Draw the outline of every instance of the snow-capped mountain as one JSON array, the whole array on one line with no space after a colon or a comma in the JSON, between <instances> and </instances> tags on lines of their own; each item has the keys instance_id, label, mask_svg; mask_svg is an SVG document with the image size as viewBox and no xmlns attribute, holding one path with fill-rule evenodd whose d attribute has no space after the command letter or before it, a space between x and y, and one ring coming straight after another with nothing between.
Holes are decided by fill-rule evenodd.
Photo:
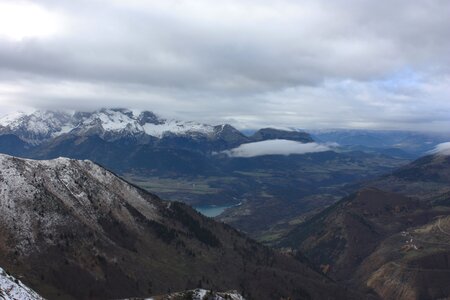
<instances>
[{"instance_id":1,"label":"snow-capped mountain","mask_svg":"<svg viewBox=\"0 0 450 300\"><path fill-rule=\"evenodd\" d=\"M303 142L312 142L311 137L306 132L291 130L281 130L269 128L265 128L258 131L252 136L248 137L228 124L214 125L204 124L192 121L184 121L162 118L149 111L141 111L119 108L114 109L102 109L92 112L77 112L71 113L55 111L37 111L29 114L21 113L12 114L0 118L0 135L15 135L23 141L32 145L38 145L64 135L89 136L96 135L107 141L113 141L123 138L132 137L142 141L180 138L185 138L217 142L230 143L234 146L247 142L271 139L285 139Z\"/></svg>"},{"instance_id":2,"label":"snow-capped mountain","mask_svg":"<svg viewBox=\"0 0 450 300\"><path fill-rule=\"evenodd\" d=\"M46 140L61 134L68 132L74 128L74 124L75 122L69 114L61 112L45 111L38 111L30 114L20 113L5 116L0 119L0 134L12 134L16 135L26 142L32 144L38 144Z\"/></svg>"},{"instance_id":3,"label":"snow-capped mountain","mask_svg":"<svg viewBox=\"0 0 450 300\"><path fill-rule=\"evenodd\" d=\"M199 135L210 136L215 133L215 127L210 125L202 124L190 121L184 121L163 119L148 111L139 112L126 109L103 109L92 113L75 113L73 117L75 121L76 125L72 130L76 133L82 135L91 132L97 132L100 136L114 138L129 135L136 135L145 134L157 138L162 138L165 134L184 135Z\"/></svg>"},{"instance_id":4,"label":"snow-capped mountain","mask_svg":"<svg viewBox=\"0 0 450 300\"><path fill-rule=\"evenodd\" d=\"M307 133L299 131L287 131L268 128L261 129L251 136L247 136L232 126L227 124L213 126L190 121L171 120L162 118L149 111L140 111L125 109L102 109L94 112L77 112L73 113L45 111L28 114L17 114L4 117L0 119L0 153L38 159L48 159L62 156L79 159L89 159L102 164L115 171L120 172L139 169L148 170L164 168L173 171L194 170L193 166L207 167L208 162L204 159L213 154L238 147L242 144L273 139L284 139L307 143L314 141Z\"/></svg>"},{"instance_id":5,"label":"snow-capped mountain","mask_svg":"<svg viewBox=\"0 0 450 300\"><path fill-rule=\"evenodd\" d=\"M0 300L45 300L31 289L26 286L19 280L8 274L0 267Z\"/></svg>"},{"instance_id":6,"label":"snow-capped mountain","mask_svg":"<svg viewBox=\"0 0 450 300\"><path fill-rule=\"evenodd\" d=\"M188 121L173 120L160 118L153 113L148 111L139 111L124 109L102 109L91 113L83 112L77 112L73 113L49 111L38 111L30 114L20 113L12 115L8 115L0 119L0 133L8 133L17 135L23 140L32 144L39 144L49 139L68 133L79 135L83 135L96 134L108 140L115 139L126 136L135 136L146 135L157 138L161 138L165 135L169 134L176 135L185 135L210 137L221 130L222 126L214 126Z\"/></svg>"},{"instance_id":7,"label":"snow-capped mountain","mask_svg":"<svg viewBox=\"0 0 450 300\"><path fill-rule=\"evenodd\" d=\"M78 159L88 159L120 174L136 174L145 175L154 174L158 176L167 175L171 176L185 174L208 175L220 173L217 162L210 158L215 154L238 147L242 144L273 139L283 139L307 143L313 141L307 132L287 131L268 128L259 130L251 136L247 136L232 126L227 124L213 126L190 121L171 120L160 117L149 111L139 111L127 109L102 109L94 112L77 112L73 113L44 111L30 114L15 114L0 119L0 152L15 156L38 159L51 159L59 157L66 157Z\"/></svg>"}]
</instances>

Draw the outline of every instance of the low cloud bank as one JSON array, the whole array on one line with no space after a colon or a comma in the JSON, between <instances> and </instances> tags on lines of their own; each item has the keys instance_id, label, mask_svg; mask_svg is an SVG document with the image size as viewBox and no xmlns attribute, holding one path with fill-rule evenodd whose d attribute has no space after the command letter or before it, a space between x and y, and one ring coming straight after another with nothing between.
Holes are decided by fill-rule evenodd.
<instances>
[{"instance_id":1,"label":"low cloud bank","mask_svg":"<svg viewBox=\"0 0 450 300\"><path fill-rule=\"evenodd\" d=\"M441 155L450 156L450 142L445 142L447 143L442 143L437 145L434 149L429 152L430 154Z\"/></svg>"},{"instance_id":2,"label":"low cloud bank","mask_svg":"<svg viewBox=\"0 0 450 300\"><path fill-rule=\"evenodd\" d=\"M320 152L330 151L338 145L336 144L329 144L307 143L302 143L294 141L286 140L268 140L259 142L243 144L236 148L222 152L232 157L251 157L267 155L281 155L302 154Z\"/></svg>"}]
</instances>

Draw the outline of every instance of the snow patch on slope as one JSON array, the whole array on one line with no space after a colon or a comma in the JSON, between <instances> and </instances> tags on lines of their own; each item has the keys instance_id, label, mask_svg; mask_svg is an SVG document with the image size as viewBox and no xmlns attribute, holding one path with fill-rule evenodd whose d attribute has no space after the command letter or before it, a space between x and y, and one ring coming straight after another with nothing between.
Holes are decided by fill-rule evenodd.
<instances>
[{"instance_id":1,"label":"snow patch on slope","mask_svg":"<svg viewBox=\"0 0 450 300\"><path fill-rule=\"evenodd\" d=\"M42 300L44 299L35 292L26 286L19 280L8 274L0 267L0 299L3 300Z\"/></svg>"},{"instance_id":2,"label":"snow patch on slope","mask_svg":"<svg viewBox=\"0 0 450 300\"><path fill-rule=\"evenodd\" d=\"M281 155L302 154L319 152L323 152L333 150L338 144L329 144L307 143L302 143L294 141L288 140L283 140L279 139L277 140L268 140L259 142L243 144L236 148L222 152L232 157L251 157L267 155Z\"/></svg>"},{"instance_id":3,"label":"snow patch on slope","mask_svg":"<svg viewBox=\"0 0 450 300\"><path fill-rule=\"evenodd\" d=\"M201 289L197 289L193 291L192 299L195 300L224 300L228 299L233 300L245 300L239 293L235 291L227 292L219 292L215 293L209 290Z\"/></svg>"},{"instance_id":4,"label":"snow patch on slope","mask_svg":"<svg viewBox=\"0 0 450 300\"><path fill-rule=\"evenodd\" d=\"M148 123L143 126L145 133L152 136L160 138L164 136L165 134L170 133L178 135L190 134L194 134L198 133L206 135L210 135L214 134L214 127L209 125L192 122L186 122L174 120L167 120L162 124L152 124Z\"/></svg>"},{"instance_id":5,"label":"snow patch on slope","mask_svg":"<svg viewBox=\"0 0 450 300\"><path fill-rule=\"evenodd\" d=\"M220 292L214 292L210 290L200 289L196 289L194 290L190 290L179 292L177 292L162 296L156 296L155 299L161 300L180 299L205 300L244 300L246 299L236 291ZM152 300L153 298L145 298L144 300ZM123 299L126 300L132 300L130 299ZM138 300L138 298L135 299Z\"/></svg>"}]
</instances>

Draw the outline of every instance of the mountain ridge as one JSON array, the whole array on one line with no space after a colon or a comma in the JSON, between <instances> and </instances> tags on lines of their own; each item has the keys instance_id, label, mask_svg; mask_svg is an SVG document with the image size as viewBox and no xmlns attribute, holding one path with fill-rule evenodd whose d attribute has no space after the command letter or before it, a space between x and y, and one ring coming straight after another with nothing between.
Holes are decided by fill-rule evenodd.
<instances>
[{"instance_id":1,"label":"mountain ridge","mask_svg":"<svg viewBox=\"0 0 450 300\"><path fill-rule=\"evenodd\" d=\"M359 298L294 258L276 252L253 241L229 226L214 221L201 215L183 203L162 201L156 196L129 184L112 173L91 162L63 158L47 161L27 160L0 154L0 264L16 275L26 274L24 281L43 296L51 299L126 298L169 293L174 290L186 290L201 287L217 290L239 290L246 299L269 299L285 297L320 299L324 297L334 299Z\"/></svg>"},{"instance_id":2,"label":"mountain ridge","mask_svg":"<svg viewBox=\"0 0 450 300\"><path fill-rule=\"evenodd\" d=\"M145 136L161 139L167 135L182 136L189 136L193 138L220 139L226 140L233 136L238 136L243 141L258 141L266 139L288 137L286 138L304 142L311 142L312 138L306 132L279 130L268 128L263 128L250 137L246 136L238 130L228 124L214 125L203 124L191 121L184 121L162 118L150 111L143 111L120 108L104 108L91 112L76 112L70 113L59 111L38 111L29 114L21 113L0 117L0 134L14 134L29 144L36 145L68 133L79 136L98 135L108 141L112 141L129 136L133 136L139 139Z\"/></svg>"},{"instance_id":3,"label":"mountain ridge","mask_svg":"<svg viewBox=\"0 0 450 300\"><path fill-rule=\"evenodd\" d=\"M351 285L373 290L383 299L434 299L449 298L450 290L447 284L450 272L448 261L450 250L449 230L450 226L450 191L448 185L450 181L450 156L443 151L420 158L388 174L361 184L356 192L344 198L299 224L279 241L278 246L301 251L318 267L339 282L346 282Z\"/></svg>"}]
</instances>

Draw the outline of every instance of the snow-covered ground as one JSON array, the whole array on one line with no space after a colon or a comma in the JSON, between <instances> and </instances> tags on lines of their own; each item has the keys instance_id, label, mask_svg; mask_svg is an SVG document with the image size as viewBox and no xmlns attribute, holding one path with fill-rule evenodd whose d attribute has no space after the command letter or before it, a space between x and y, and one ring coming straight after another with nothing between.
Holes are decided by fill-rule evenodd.
<instances>
[{"instance_id":1,"label":"snow-covered ground","mask_svg":"<svg viewBox=\"0 0 450 300\"><path fill-rule=\"evenodd\" d=\"M174 120L167 120L162 124L152 124L148 123L143 126L143 130L144 130L146 134L160 138L166 133L170 132L171 133L179 135L188 134L193 134L198 133L206 135L210 135L214 134L214 127L209 125L192 122L186 122Z\"/></svg>"},{"instance_id":2,"label":"snow-covered ground","mask_svg":"<svg viewBox=\"0 0 450 300\"><path fill-rule=\"evenodd\" d=\"M44 300L38 294L26 286L19 280L18 280L12 276L8 275L1 267L0 270L0 299L3 300Z\"/></svg>"},{"instance_id":3,"label":"snow-covered ground","mask_svg":"<svg viewBox=\"0 0 450 300\"><path fill-rule=\"evenodd\" d=\"M167 295L161 296L157 296L154 298L139 299L142 300L162 300L181 299L204 300L244 300L246 299L236 291L220 292L214 292L209 290L203 289L197 289L193 290L189 290L180 292L172 293ZM127 298L123 300L128 300Z\"/></svg>"},{"instance_id":4,"label":"snow-covered ground","mask_svg":"<svg viewBox=\"0 0 450 300\"><path fill-rule=\"evenodd\" d=\"M216 292L212 293L211 291L203 289L197 289L193 291L193 293L192 300L224 300L228 299L233 300L245 300L240 294L235 291L227 292Z\"/></svg>"}]
</instances>

